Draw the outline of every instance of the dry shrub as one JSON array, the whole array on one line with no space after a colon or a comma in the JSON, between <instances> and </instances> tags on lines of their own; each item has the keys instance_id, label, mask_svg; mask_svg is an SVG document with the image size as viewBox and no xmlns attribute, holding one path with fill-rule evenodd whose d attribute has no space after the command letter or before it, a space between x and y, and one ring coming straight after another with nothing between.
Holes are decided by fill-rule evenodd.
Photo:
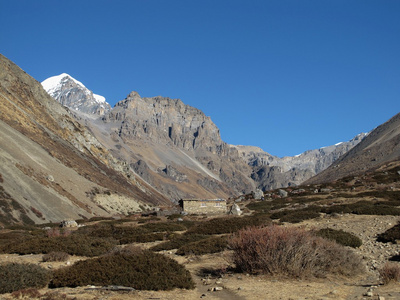
<instances>
[{"instance_id":1,"label":"dry shrub","mask_svg":"<svg viewBox=\"0 0 400 300\"><path fill-rule=\"evenodd\" d=\"M223 251L227 248L227 238L224 236L215 236L217 237L212 237L198 241L186 244L179 248L176 253L178 255L191 255L189 254L197 255L201 255L209 253L215 253Z\"/></svg>"},{"instance_id":2,"label":"dry shrub","mask_svg":"<svg viewBox=\"0 0 400 300\"><path fill-rule=\"evenodd\" d=\"M29 289L24 289L17 291L15 291L11 293L11 297L15 299L36 299L41 297L41 293L36 289L34 288L27 288Z\"/></svg>"},{"instance_id":3,"label":"dry shrub","mask_svg":"<svg viewBox=\"0 0 400 300\"><path fill-rule=\"evenodd\" d=\"M50 272L37 265L29 264L7 263L9 264L0 265L0 293L9 293L20 290L30 288L41 288L45 287L48 283L50 279Z\"/></svg>"},{"instance_id":4,"label":"dry shrub","mask_svg":"<svg viewBox=\"0 0 400 300\"><path fill-rule=\"evenodd\" d=\"M64 287L73 287L91 285L96 285L100 286L109 285L118 285L130 287L141 290L170 290L176 288L183 288L190 289L194 288L194 283L188 270L174 260L165 256L144 250L132 255L128 255L121 253L103 256L96 258L80 261L69 267L56 270L53 274L53 279L49 286L53 288Z\"/></svg>"},{"instance_id":5,"label":"dry shrub","mask_svg":"<svg viewBox=\"0 0 400 300\"><path fill-rule=\"evenodd\" d=\"M400 279L400 267L398 264L394 263L387 263L380 269L379 270L379 274L382 280L383 284L388 284L391 282L398 282Z\"/></svg>"},{"instance_id":6,"label":"dry shrub","mask_svg":"<svg viewBox=\"0 0 400 300\"><path fill-rule=\"evenodd\" d=\"M67 253L62 251L53 251L44 255L43 254L42 261L45 262L60 262L67 261L70 257L71 256Z\"/></svg>"},{"instance_id":7,"label":"dry shrub","mask_svg":"<svg viewBox=\"0 0 400 300\"><path fill-rule=\"evenodd\" d=\"M330 273L350 276L361 272L362 268L361 259L350 250L334 242L317 237L301 228L287 228L280 226L269 226L267 227L254 227L245 229L238 232L232 236L229 243L234 252L233 260L238 270L251 273L261 273L273 275L281 275L293 277L306 277L313 276L320 277L325 276Z\"/></svg>"},{"instance_id":8,"label":"dry shrub","mask_svg":"<svg viewBox=\"0 0 400 300\"><path fill-rule=\"evenodd\" d=\"M46 230L46 236L50 238L53 237L66 237L70 235L71 233L71 231L63 229L60 230L60 229L56 227L52 227L52 228Z\"/></svg>"}]
</instances>

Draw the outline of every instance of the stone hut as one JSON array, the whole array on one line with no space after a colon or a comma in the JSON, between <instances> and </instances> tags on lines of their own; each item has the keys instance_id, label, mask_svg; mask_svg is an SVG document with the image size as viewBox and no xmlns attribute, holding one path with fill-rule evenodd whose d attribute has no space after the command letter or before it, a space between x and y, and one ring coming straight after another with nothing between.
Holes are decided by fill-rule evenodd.
<instances>
[{"instance_id":1,"label":"stone hut","mask_svg":"<svg viewBox=\"0 0 400 300\"><path fill-rule=\"evenodd\" d=\"M227 212L226 199L182 199L178 202L183 211L190 214L226 214Z\"/></svg>"}]
</instances>

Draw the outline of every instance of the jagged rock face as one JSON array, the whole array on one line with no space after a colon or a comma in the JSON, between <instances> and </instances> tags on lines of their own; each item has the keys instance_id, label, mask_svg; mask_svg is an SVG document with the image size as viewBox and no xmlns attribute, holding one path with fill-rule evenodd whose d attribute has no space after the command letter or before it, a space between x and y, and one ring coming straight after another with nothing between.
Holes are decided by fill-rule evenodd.
<instances>
[{"instance_id":1,"label":"jagged rock face","mask_svg":"<svg viewBox=\"0 0 400 300\"><path fill-rule=\"evenodd\" d=\"M224 147L220 137L219 130L209 117L205 116L200 110L184 104L181 100L161 97L145 98L141 98L137 92L131 92L125 100L118 102L112 111L103 117L104 122L121 122L121 126L119 129L119 135L123 138L128 140L134 138L146 138L160 144L167 144L171 143L177 147L186 150L194 150L200 148L204 148L213 153L220 153Z\"/></svg>"},{"instance_id":2,"label":"jagged rock face","mask_svg":"<svg viewBox=\"0 0 400 300\"><path fill-rule=\"evenodd\" d=\"M307 151L299 155L291 157L285 157L281 158L268 154L258 147L246 146L236 146L239 152L241 157L246 160L248 164L254 167L252 178L258 183L258 187L265 190L298 185L313 176L324 170L340 157L351 149L368 135L364 133L361 133L351 140L347 142L339 143L335 145Z\"/></svg>"},{"instance_id":3,"label":"jagged rock face","mask_svg":"<svg viewBox=\"0 0 400 300\"><path fill-rule=\"evenodd\" d=\"M62 104L62 105L74 110L91 115L100 116L110 111L111 107L102 96L95 94L84 86L83 84L64 72L63 74L49 78L42 82L42 86L48 93L52 97Z\"/></svg>"}]
</instances>

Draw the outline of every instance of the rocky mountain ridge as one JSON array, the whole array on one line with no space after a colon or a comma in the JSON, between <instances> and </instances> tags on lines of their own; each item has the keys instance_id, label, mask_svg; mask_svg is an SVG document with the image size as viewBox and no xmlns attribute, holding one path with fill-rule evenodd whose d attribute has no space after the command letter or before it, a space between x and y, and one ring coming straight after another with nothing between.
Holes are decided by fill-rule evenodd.
<instances>
[{"instance_id":1,"label":"rocky mountain ridge","mask_svg":"<svg viewBox=\"0 0 400 300\"><path fill-rule=\"evenodd\" d=\"M365 135L361 134L350 141L315 150L311 150L294 157L279 158L254 147L229 145L221 140L219 129L203 112L196 108L184 104L181 100L158 96L149 98L142 97L136 92L131 92L125 99L117 103L114 108L104 113L102 117L90 121L84 114L80 114L85 126L89 127L94 135L117 157L124 161L141 177L169 197L176 200L186 197L227 197L249 192L257 188L264 190L300 184L327 167L336 159L360 141ZM54 97L61 103L62 98ZM76 98L77 104L82 100ZM165 180L173 180L166 184ZM63 93L69 93L66 88ZM197 175L193 177L193 170ZM71 103L75 102L70 97Z\"/></svg>"}]
</instances>

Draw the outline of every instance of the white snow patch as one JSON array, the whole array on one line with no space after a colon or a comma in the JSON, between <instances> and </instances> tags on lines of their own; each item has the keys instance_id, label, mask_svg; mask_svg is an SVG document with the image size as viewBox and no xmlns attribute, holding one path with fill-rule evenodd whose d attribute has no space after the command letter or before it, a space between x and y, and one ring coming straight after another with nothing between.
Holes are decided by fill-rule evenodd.
<instances>
[{"instance_id":1,"label":"white snow patch","mask_svg":"<svg viewBox=\"0 0 400 300\"><path fill-rule=\"evenodd\" d=\"M105 97L101 96L102 95L93 94L94 99L99 103L105 103L106 101Z\"/></svg>"},{"instance_id":2,"label":"white snow patch","mask_svg":"<svg viewBox=\"0 0 400 300\"><path fill-rule=\"evenodd\" d=\"M343 143L344 142L340 142L336 144L334 145L337 146Z\"/></svg>"}]
</instances>

